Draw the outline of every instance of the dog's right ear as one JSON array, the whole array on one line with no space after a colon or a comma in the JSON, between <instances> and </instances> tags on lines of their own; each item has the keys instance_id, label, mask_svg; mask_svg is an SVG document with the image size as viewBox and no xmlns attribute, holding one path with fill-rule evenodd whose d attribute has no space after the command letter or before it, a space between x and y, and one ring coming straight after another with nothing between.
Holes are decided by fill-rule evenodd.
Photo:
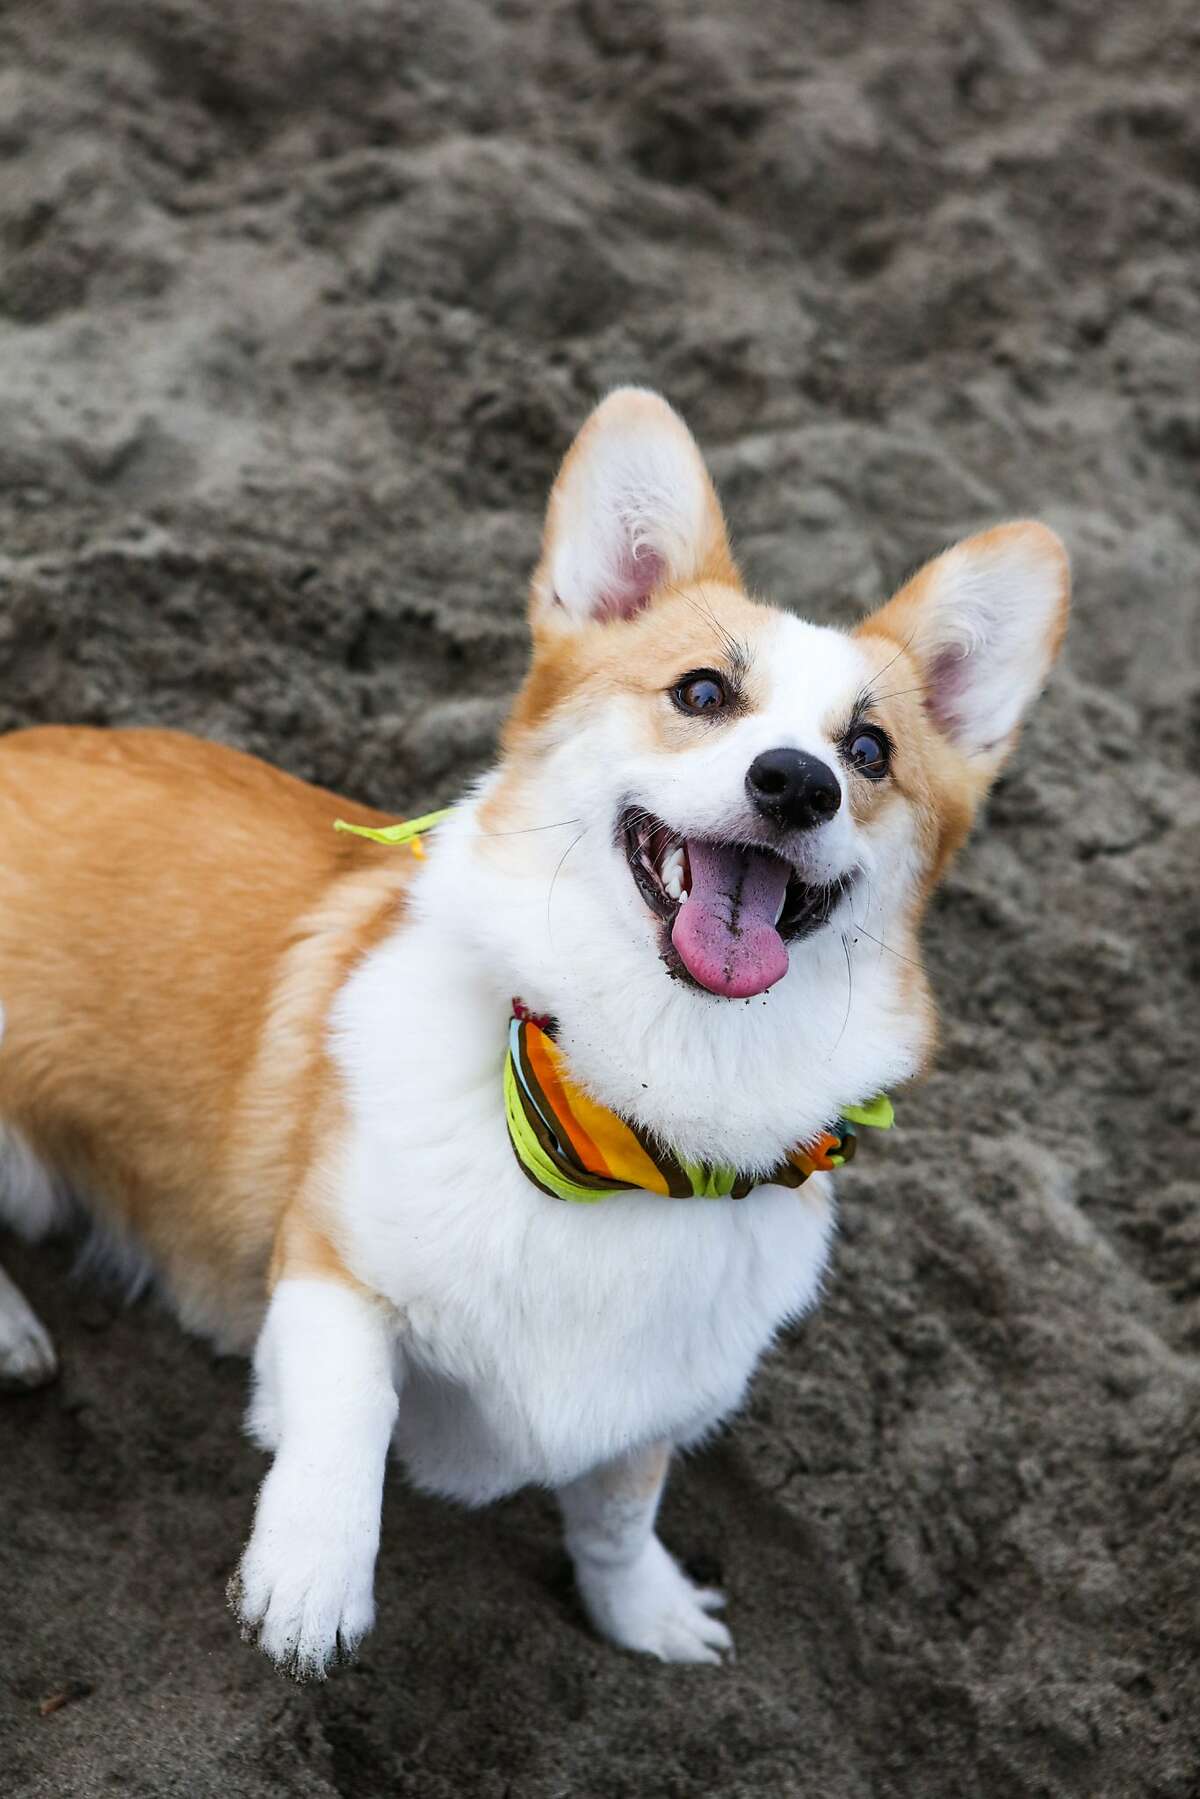
<instances>
[{"instance_id":1,"label":"dog's right ear","mask_svg":"<svg viewBox=\"0 0 1200 1799\"><path fill-rule=\"evenodd\" d=\"M857 627L861 642L880 634L908 656L922 673L924 708L935 728L991 780L1013 748L1021 719L1042 687L1063 639L1069 606L1070 574L1065 548L1053 531L1035 520L1017 520L967 538L924 566L884 607Z\"/></svg>"},{"instance_id":2,"label":"dog's right ear","mask_svg":"<svg viewBox=\"0 0 1200 1799\"><path fill-rule=\"evenodd\" d=\"M721 509L699 450L685 424L664 399L651 391L632 387L615 390L592 412L567 453L549 498L540 562L533 578L531 616L535 630L568 631L589 620L617 620L631 617L649 603L657 589L706 579L739 585Z\"/></svg>"}]
</instances>

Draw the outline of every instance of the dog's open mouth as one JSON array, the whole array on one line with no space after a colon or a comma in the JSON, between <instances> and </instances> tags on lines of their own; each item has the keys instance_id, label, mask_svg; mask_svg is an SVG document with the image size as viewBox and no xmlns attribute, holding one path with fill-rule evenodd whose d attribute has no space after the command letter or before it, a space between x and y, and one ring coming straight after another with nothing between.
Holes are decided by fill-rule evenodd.
<instances>
[{"instance_id":1,"label":"dog's open mouth","mask_svg":"<svg viewBox=\"0 0 1200 1799\"><path fill-rule=\"evenodd\" d=\"M765 991L781 979L788 969L787 943L825 924L845 884L813 886L805 882L790 863L765 848L696 837L684 838L644 811L631 809L622 815L620 833L629 866L646 905L664 923L664 958L669 968L721 997L745 998Z\"/></svg>"}]
</instances>

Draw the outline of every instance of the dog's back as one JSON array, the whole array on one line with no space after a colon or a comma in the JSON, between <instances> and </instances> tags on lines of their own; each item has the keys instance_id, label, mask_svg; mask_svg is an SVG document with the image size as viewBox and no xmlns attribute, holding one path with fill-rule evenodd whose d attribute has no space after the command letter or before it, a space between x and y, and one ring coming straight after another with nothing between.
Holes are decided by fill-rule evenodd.
<instances>
[{"instance_id":1,"label":"dog's back","mask_svg":"<svg viewBox=\"0 0 1200 1799\"><path fill-rule=\"evenodd\" d=\"M264 1275L282 1208L303 1183L316 1119L305 1096L322 1054L320 1032L330 996L374 926L393 915L406 873L400 859L372 856L359 841L332 830L336 815L379 824L383 818L226 747L164 731L41 728L0 740L0 1002L0 1115L9 1177L0 1189L4 1220L33 1236L58 1220L61 1190L69 1188L118 1239L144 1246L185 1321L229 1345L248 1343L264 1304Z\"/></svg>"}]
</instances>

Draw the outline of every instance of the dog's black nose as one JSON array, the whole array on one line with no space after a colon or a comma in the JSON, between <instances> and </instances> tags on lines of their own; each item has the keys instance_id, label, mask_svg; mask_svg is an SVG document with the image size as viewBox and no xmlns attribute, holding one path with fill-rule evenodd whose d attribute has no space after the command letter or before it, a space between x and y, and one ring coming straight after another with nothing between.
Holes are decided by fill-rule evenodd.
<instances>
[{"instance_id":1,"label":"dog's black nose","mask_svg":"<svg viewBox=\"0 0 1200 1799\"><path fill-rule=\"evenodd\" d=\"M824 822L836 813L841 803L841 789L834 771L816 756L793 748L778 748L761 753L750 766L746 779L747 790L756 808L775 824L791 829L810 829Z\"/></svg>"}]
</instances>

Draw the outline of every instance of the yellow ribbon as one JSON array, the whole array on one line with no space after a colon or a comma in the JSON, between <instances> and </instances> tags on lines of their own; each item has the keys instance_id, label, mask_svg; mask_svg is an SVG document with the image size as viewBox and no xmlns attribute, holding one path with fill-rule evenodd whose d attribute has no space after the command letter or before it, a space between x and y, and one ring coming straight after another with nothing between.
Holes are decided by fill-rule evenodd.
<instances>
[{"instance_id":1,"label":"yellow ribbon","mask_svg":"<svg viewBox=\"0 0 1200 1799\"><path fill-rule=\"evenodd\" d=\"M434 828L449 816L452 808L445 808L419 817L382 828L374 828L354 824L339 818L334 821L333 829L388 846L408 845L415 856L423 859L425 853L421 838L424 832Z\"/></svg>"}]
</instances>

